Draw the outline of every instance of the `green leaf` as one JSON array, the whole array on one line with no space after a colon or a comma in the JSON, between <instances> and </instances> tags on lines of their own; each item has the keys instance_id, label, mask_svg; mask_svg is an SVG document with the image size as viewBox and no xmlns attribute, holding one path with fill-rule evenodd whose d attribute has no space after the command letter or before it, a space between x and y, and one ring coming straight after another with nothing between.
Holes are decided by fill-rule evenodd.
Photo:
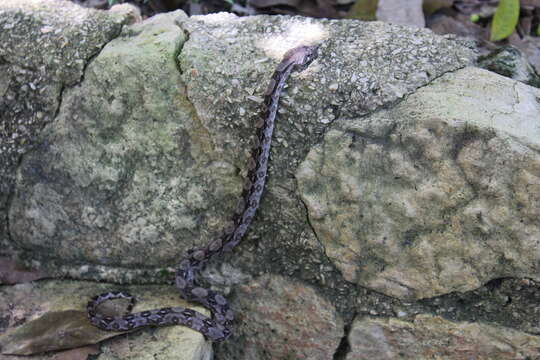
<instances>
[{"instance_id":1,"label":"green leaf","mask_svg":"<svg viewBox=\"0 0 540 360\"><path fill-rule=\"evenodd\" d=\"M496 10L491 27L491 32L490 41L496 41L501 40L509 36L514 30L518 22L519 14L520 7L519 0L500 0L499 4Z\"/></svg>"}]
</instances>

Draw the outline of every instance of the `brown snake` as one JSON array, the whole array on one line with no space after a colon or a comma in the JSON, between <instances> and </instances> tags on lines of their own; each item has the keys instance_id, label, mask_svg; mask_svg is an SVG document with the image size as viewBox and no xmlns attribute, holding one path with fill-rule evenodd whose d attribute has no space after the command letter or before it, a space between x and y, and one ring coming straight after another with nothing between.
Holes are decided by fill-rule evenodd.
<instances>
[{"instance_id":1,"label":"brown snake","mask_svg":"<svg viewBox=\"0 0 540 360\"><path fill-rule=\"evenodd\" d=\"M186 255L176 270L175 283L182 297L189 301L199 303L211 310L211 318L193 310L181 307L172 307L149 310L131 314L135 299L132 295L121 292L109 292L95 296L88 302L87 309L90 322L100 329L112 331L124 331L151 325L166 325L179 324L187 326L202 333L206 337L216 342L225 340L232 333L228 327L233 319L233 313L223 295L211 290L203 288L198 284L197 275L206 265L211 258L226 251L231 251L240 241L247 230L259 205L266 179L271 142L280 94L289 75L294 71L303 71L317 56L318 46L299 46L288 51L274 72L265 93L264 106L259 120L256 124L257 134L248 164L248 172L244 188L236 210L232 218L232 226L225 230L221 236L203 248L188 250ZM104 315L98 312L97 307L105 301L120 298L129 299L126 315L114 317Z\"/></svg>"}]
</instances>

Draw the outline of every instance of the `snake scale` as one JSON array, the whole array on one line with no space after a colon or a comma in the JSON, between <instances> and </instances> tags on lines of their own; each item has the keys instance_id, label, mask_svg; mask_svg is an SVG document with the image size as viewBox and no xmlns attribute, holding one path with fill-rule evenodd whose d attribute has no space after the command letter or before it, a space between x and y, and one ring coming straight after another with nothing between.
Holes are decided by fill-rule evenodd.
<instances>
[{"instance_id":1,"label":"snake scale","mask_svg":"<svg viewBox=\"0 0 540 360\"><path fill-rule=\"evenodd\" d=\"M130 294L122 292L109 292L95 296L87 304L88 318L93 325L103 330L114 331L124 331L152 325L166 325L181 324L200 332L207 338L216 342L223 341L231 335L229 326L233 319L233 313L223 295L200 286L197 280L197 275L206 265L210 259L227 251L231 251L240 241L247 230L259 205L266 179L271 141L280 95L287 79L292 72L304 70L317 56L318 45L316 46L300 46L287 51L274 72L265 93L263 110L256 124L257 132L248 165L248 171L243 191L229 227L223 231L220 237L202 248L189 250L176 269L175 278L176 286L182 297L189 301L201 304L211 310L211 318L191 309L180 307L170 307L131 313L135 300ZM130 301L125 315L113 317L104 315L98 311L98 306L104 302L112 299L126 299Z\"/></svg>"}]
</instances>

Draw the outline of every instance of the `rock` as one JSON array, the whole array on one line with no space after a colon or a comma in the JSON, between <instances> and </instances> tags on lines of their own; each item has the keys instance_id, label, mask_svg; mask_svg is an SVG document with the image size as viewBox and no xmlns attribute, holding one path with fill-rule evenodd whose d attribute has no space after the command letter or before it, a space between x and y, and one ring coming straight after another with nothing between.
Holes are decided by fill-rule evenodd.
<instances>
[{"instance_id":1,"label":"rock","mask_svg":"<svg viewBox=\"0 0 540 360\"><path fill-rule=\"evenodd\" d=\"M423 28L425 24L424 14L422 10L422 0L408 1L406 6L403 6L403 2L399 0L379 0L377 11L377 20L383 21L395 24L408 25Z\"/></svg>"},{"instance_id":2,"label":"rock","mask_svg":"<svg viewBox=\"0 0 540 360\"><path fill-rule=\"evenodd\" d=\"M310 220L328 255L348 280L381 292L404 299L418 299L477 288L491 279L502 277L528 277L540 280L540 225L538 221L540 213L540 129L534 120L540 118L539 90L477 68L467 68L443 76L390 109L380 110L364 118L337 120L321 144L313 148L297 172L300 191L308 208Z\"/></svg>"},{"instance_id":3,"label":"rock","mask_svg":"<svg viewBox=\"0 0 540 360\"><path fill-rule=\"evenodd\" d=\"M515 42L515 46L521 50L525 55L528 62L534 67L537 74L540 73L540 50L537 44L536 37L527 37Z\"/></svg>"},{"instance_id":4,"label":"rock","mask_svg":"<svg viewBox=\"0 0 540 360\"><path fill-rule=\"evenodd\" d=\"M407 359L440 359L457 360L474 359L479 360L500 359L517 360L536 359L540 353L540 338L521 332L506 328L479 323L453 322L435 316L419 315L411 322L399 320L392 318L380 318L360 317L354 320L348 339L350 346L350 350L345 359L350 360L370 359L387 360L400 358Z\"/></svg>"},{"instance_id":5,"label":"rock","mask_svg":"<svg viewBox=\"0 0 540 360\"><path fill-rule=\"evenodd\" d=\"M454 34L458 36L463 37L486 40L486 42L489 38L489 29L485 27L481 26L476 23L471 22L469 17L461 14L457 14L454 16L442 13L436 13L426 18L426 26L437 34ZM478 52L483 52L488 51L479 47Z\"/></svg>"},{"instance_id":6,"label":"rock","mask_svg":"<svg viewBox=\"0 0 540 360\"><path fill-rule=\"evenodd\" d=\"M337 313L334 305L323 298L311 287L279 276L264 276L240 287L235 297L235 305L244 311L239 315L242 319L242 325L236 328L235 341L231 342L232 346L222 345L220 354L225 358L238 360L247 359L307 359L320 360L331 359L343 336L343 320Z\"/></svg>"},{"instance_id":7,"label":"rock","mask_svg":"<svg viewBox=\"0 0 540 360\"><path fill-rule=\"evenodd\" d=\"M81 36L81 67L50 66L71 60L54 57L65 36L52 30L88 17L82 8L57 20L53 15L42 34L43 23L30 32L39 39L24 45L26 50L38 47L41 36L49 35L50 50L32 53L44 82L39 89L51 104L39 115L41 100L27 94L34 85L0 75L0 92L12 94L6 118L15 124L20 103L27 114L45 117L24 156L16 159L1 180L4 200L4 242L17 250L21 259L52 276L114 281L121 283L165 283L186 249L206 243L222 232L241 192L254 125L269 78L286 50L300 44L321 43L320 57L303 72L293 74L284 89L275 132L267 189L247 238L219 269L209 268L203 278L214 287L224 288L236 313L236 332L228 343L215 347L225 356L335 358L345 353L344 328L356 312L403 319L438 308L436 299L418 299L477 288L497 276L537 277L538 202L535 128L530 119L537 115L536 93L527 86L477 69L458 70L472 63L476 55L468 42L450 36L440 37L427 30L377 23L307 19L300 17L237 17L228 13L188 18L181 12L163 14L126 27L109 12L89 13L116 24L113 31L95 29L99 45ZM101 346L103 358L129 358L133 352L150 357L155 351L154 334L162 334L166 350L177 356L181 342L175 333L180 327L144 330ZM68 280L54 285L59 297L74 293L79 304L64 308L48 307L55 295L8 297L8 304L30 298L43 314L81 309L90 296L102 291L93 286L74 288ZM16 11L1 10L2 37L15 44L18 34L10 25L13 12L33 21L38 0L23 0ZM0 48L0 66L38 71L25 65L22 52L6 63L6 49ZM486 311L501 308L505 294L487 301ZM510 325L535 332L535 325L521 320L522 314ZM452 297L445 305L445 315L451 316L460 302ZM167 299L157 290L153 307L162 307ZM209 356L199 337L192 340L202 356ZM330 151L321 159L320 150L338 149L343 158ZM11 316L0 324L28 318L21 311L22 317ZM518 300L534 315L538 307ZM8 140L17 132L9 129L1 133ZM29 285L2 288L7 293ZM466 309L471 319L480 311ZM172 286L163 291L176 295Z\"/></svg>"},{"instance_id":8,"label":"rock","mask_svg":"<svg viewBox=\"0 0 540 360\"><path fill-rule=\"evenodd\" d=\"M480 57L478 60L479 66L486 69L502 75L535 87L540 88L540 76L539 76L520 50L512 46L508 46L496 50L486 56Z\"/></svg>"},{"instance_id":9,"label":"rock","mask_svg":"<svg viewBox=\"0 0 540 360\"><path fill-rule=\"evenodd\" d=\"M261 108L260 102L270 73L287 49L300 43L323 42L320 58L307 70L292 77L285 95L274 144L268 191L260 209L266 216L263 224L255 222L252 233L271 225L285 234L278 247L298 246L296 234L311 231L305 219L305 209L294 190L296 185L292 177L297 165L324 129L338 117L365 114L380 105L390 103L447 71L454 70L471 62L474 56L470 49L449 38L435 36L427 30L394 27L379 23L369 24L283 17L238 18L228 13L189 19L179 12L160 15L124 29L120 37L109 42L87 67L83 82L63 91L62 106L54 122L44 130L39 147L20 164L18 181L9 214L12 239L17 247L53 274L67 274L76 278L105 279L118 282L145 281L163 281L163 272L176 265L182 253L193 245L207 243L222 231L240 193L246 169L246 151L254 131L252 121ZM310 277L323 277L314 263ZM296 29L294 33L284 32L291 20ZM387 58L392 59L388 68L379 66ZM362 38L367 26L371 38ZM287 212L274 212L273 208L287 208ZM331 34L337 40L324 42ZM321 99L316 107L311 98Z\"/></svg>"},{"instance_id":10,"label":"rock","mask_svg":"<svg viewBox=\"0 0 540 360\"><path fill-rule=\"evenodd\" d=\"M110 7L109 11L113 13L117 13L121 15L125 15L127 19L126 25L127 24L131 25L142 21L141 11L140 8L133 4L129 3L118 3Z\"/></svg>"},{"instance_id":11,"label":"rock","mask_svg":"<svg viewBox=\"0 0 540 360\"><path fill-rule=\"evenodd\" d=\"M207 360L212 357L211 343L206 341L201 333L182 326L173 326L132 331L129 337L121 336L122 332L107 332L93 327L86 318L86 304L91 296L111 290L111 284L99 284L77 281L61 281L51 280L0 288L0 312L2 316L1 329L4 333L0 336L1 358L7 360L19 358L8 354L29 355L46 351L52 351L82 346L86 344L93 344L111 337L118 337L115 342L101 345L101 354L109 357L113 354L118 358L126 358L135 354L155 354L164 359ZM165 306L187 306L208 315L208 311L200 306L192 306L180 299L171 286L147 285L121 288L136 296L138 301L134 312ZM48 357L35 356L30 359L39 359Z\"/></svg>"},{"instance_id":12,"label":"rock","mask_svg":"<svg viewBox=\"0 0 540 360\"><path fill-rule=\"evenodd\" d=\"M479 288L468 292L455 292L438 297L423 300L415 303L405 309L408 314L429 313L457 321L476 321L488 324L497 325L536 335L540 334L540 306L540 283L527 278L521 279L504 278L494 280ZM397 311L389 315L394 316Z\"/></svg>"},{"instance_id":13,"label":"rock","mask_svg":"<svg viewBox=\"0 0 540 360\"><path fill-rule=\"evenodd\" d=\"M184 38L183 33L173 21L183 13L177 12L154 17L143 24L136 24L125 29L120 37L111 41L87 67L83 83L64 90L62 106L54 123L44 130L43 139L36 152L21 164L21 176L10 212L12 237L19 248L31 251L55 248L55 255L47 250L43 252L52 262L61 252L63 266L72 260L104 265L113 262L145 267L166 263L173 265L178 261L179 250L170 251L178 246L173 237L179 232L191 240L191 231L198 221L183 207L187 204L194 210L201 208L203 186L193 179L204 179L206 171L229 171L226 167L208 162L195 163L192 154L197 148L189 143L195 127L189 119L190 107L182 98L184 90L177 68L175 57ZM100 271L100 266L81 267L78 271L86 274ZM66 227L59 225L65 221L71 224Z\"/></svg>"},{"instance_id":14,"label":"rock","mask_svg":"<svg viewBox=\"0 0 540 360\"><path fill-rule=\"evenodd\" d=\"M31 149L44 126L52 121L56 115L64 88L73 85L82 78L85 65L109 41L118 35L123 24L126 20L125 16L81 8L68 1L35 1L3 0L0 5L0 250L1 254L10 248L7 224L7 202L13 189L15 178L15 172L21 157Z\"/></svg>"}]
</instances>

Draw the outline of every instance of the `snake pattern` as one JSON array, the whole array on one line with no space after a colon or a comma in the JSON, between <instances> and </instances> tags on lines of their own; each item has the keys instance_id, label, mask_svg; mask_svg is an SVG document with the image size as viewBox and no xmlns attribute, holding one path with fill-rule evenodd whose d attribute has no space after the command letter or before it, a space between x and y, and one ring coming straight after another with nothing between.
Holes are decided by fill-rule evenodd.
<instances>
[{"instance_id":1,"label":"snake pattern","mask_svg":"<svg viewBox=\"0 0 540 360\"><path fill-rule=\"evenodd\" d=\"M216 342L223 341L231 335L230 325L234 316L225 297L217 292L202 287L198 284L197 275L206 265L210 259L234 248L240 241L246 232L259 205L266 179L271 141L280 95L287 79L292 72L304 70L317 56L318 45L314 46L300 46L287 51L274 72L265 93L263 109L256 124L257 132L248 164L248 171L243 191L229 227L215 240L202 248L188 250L186 255L177 267L175 275L175 284L182 297L189 301L201 304L212 312L210 318L194 310L181 307L170 307L131 313L135 300L130 294L122 292L109 292L95 296L87 304L88 317L92 325L106 331L126 331L152 325L167 325L180 324L201 332L206 338ZM116 299L126 299L130 302L124 315L112 317L101 314L98 310L99 305L106 301Z\"/></svg>"}]
</instances>

